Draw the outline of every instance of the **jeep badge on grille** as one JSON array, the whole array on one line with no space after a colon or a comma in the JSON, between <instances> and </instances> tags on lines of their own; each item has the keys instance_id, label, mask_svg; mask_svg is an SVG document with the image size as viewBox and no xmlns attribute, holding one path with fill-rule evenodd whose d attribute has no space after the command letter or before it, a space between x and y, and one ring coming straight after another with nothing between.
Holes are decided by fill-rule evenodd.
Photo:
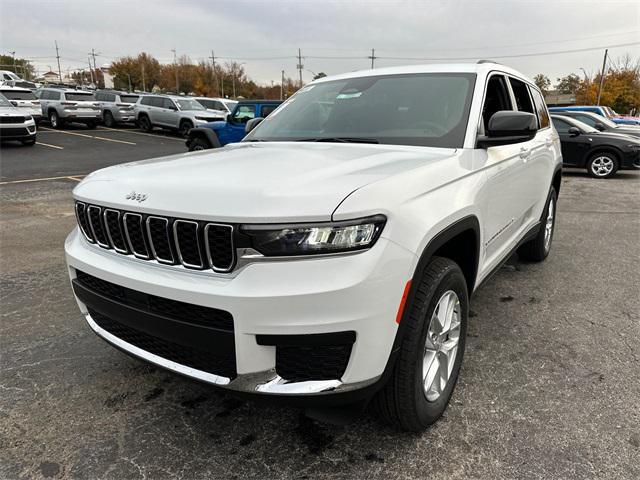
<instances>
[{"instance_id":1,"label":"jeep badge on grille","mask_svg":"<svg viewBox=\"0 0 640 480\"><path fill-rule=\"evenodd\" d=\"M140 203L141 202L145 201L148 197L148 195L147 194L137 193L134 191L132 191L124 197L128 200L134 200Z\"/></svg>"}]
</instances>

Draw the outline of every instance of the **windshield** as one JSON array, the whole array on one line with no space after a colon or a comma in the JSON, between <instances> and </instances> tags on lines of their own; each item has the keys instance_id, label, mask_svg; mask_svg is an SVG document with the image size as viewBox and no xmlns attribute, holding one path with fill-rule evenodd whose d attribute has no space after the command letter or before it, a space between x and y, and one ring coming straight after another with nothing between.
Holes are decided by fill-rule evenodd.
<instances>
[{"instance_id":1,"label":"windshield","mask_svg":"<svg viewBox=\"0 0 640 480\"><path fill-rule=\"evenodd\" d=\"M91 101L95 100L95 98L93 94L87 93L71 93L67 92L66 94L65 92L65 99L69 101Z\"/></svg>"},{"instance_id":2,"label":"windshield","mask_svg":"<svg viewBox=\"0 0 640 480\"><path fill-rule=\"evenodd\" d=\"M230 113L235 107L235 105L239 102L231 101L225 101L223 102L229 111Z\"/></svg>"},{"instance_id":3,"label":"windshield","mask_svg":"<svg viewBox=\"0 0 640 480\"><path fill-rule=\"evenodd\" d=\"M578 127L583 133L600 133L598 130L585 123L573 118L569 117L564 117L567 119L567 123L568 123L572 126ZM554 126L555 124L557 122L554 122Z\"/></svg>"},{"instance_id":4,"label":"windshield","mask_svg":"<svg viewBox=\"0 0 640 480\"><path fill-rule=\"evenodd\" d=\"M120 95L120 101L124 103L132 103L130 104L136 103L139 97L140 96L134 95Z\"/></svg>"},{"instance_id":5,"label":"windshield","mask_svg":"<svg viewBox=\"0 0 640 480\"><path fill-rule=\"evenodd\" d=\"M37 97L30 91L20 91L6 90L2 90L0 93L10 100L37 100Z\"/></svg>"},{"instance_id":6,"label":"windshield","mask_svg":"<svg viewBox=\"0 0 640 480\"><path fill-rule=\"evenodd\" d=\"M470 73L427 73L399 75L373 76L332 81L309 85L298 92L279 109L264 120L247 138L251 140L280 141L312 140L361 141L375 143L453 148L462 147L467 123L475 75Z\"/></svg>"},{"instance_id":7,"label":"windshield","mask_svg":"<svg viewBox=\"0 0 640 480\"><path fill-rule=\"evenodd\" d=\"M192 99L178 99L180 100L176 100L176 102L181 110L205 110L205 109L201 104L196 101Z\"/></svg>"},{"instance_id":8,"label":"windshield","mask_svg":"<svg viewBox=\"0 0 640 480\"><path fill-rule=\"evenodd\" d=\"M21 80L21 78L14 73L12 72L4 72L4 78L10 80Z\"/></svg>"}]
</instances>

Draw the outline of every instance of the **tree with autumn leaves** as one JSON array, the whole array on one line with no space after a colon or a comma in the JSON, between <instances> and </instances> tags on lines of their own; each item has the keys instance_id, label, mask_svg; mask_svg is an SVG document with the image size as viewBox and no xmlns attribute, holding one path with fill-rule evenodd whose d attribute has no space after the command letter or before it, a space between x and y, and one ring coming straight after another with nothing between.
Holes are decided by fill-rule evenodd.
<instances>
[{"instance_id":1,"label":"tree with autumn leaves","mask_svg":"<svg viewBox=\"0 0 640 480\"><path fill-rule=\"evenodd\" d=\"M609 106L618 113L628 113L635 109L636 113L640 107L640 60L634 60L628 55L616 60L610 61L604 77L604 81L600 101L601 105ZM570 94L575 94L577 105L593 105L597 103L598 94L601 78L601 72L591 76L586 73L581 77L574 73L557 79L556 88L559 93ZM534 81L545 94L550 90L551 82L545 75L539 74L534 77Z\"/></svg>"},{"instance_id":2,"label":"tree with autumn leaves","mask_svg":"<svg viewBox=\"0 0 640 480\"><path fill-rule=\"evenodd\" d=\"M234 97L276 99L280 98L280 84L267 86L257 84L247 76L242 64L235 62L217 63L214 68L211 63L202 61L194 64L187 55L178 58L175 64L160 64L157 59L146 53L141 53L136 57L122 57L111 64L110 71L114 78L114 88L128 90L130 81L132 90L140 91L191 94L215 97ZM284 86L284 96L288 97L297 90L297 86L292 79L286 78ZM177 86L176 83L176 69L177 71Z\"/></svg>"}]
</instances>

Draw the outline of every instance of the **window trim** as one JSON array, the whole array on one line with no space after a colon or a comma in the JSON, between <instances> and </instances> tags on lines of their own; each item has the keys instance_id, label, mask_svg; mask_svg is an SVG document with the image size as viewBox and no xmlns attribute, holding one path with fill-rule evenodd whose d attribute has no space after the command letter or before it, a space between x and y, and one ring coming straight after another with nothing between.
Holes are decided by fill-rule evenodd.
<instances>
[{"instance_id":1,"label":"window trim","mask_svg":"<svg viewBox=\"0 0 640 480\"><path fill-rule=\"evenodd\" d=\"M480 136L485 134L484 130L483 113L483 108L486 100L486 96L489 82L493 76L498 76L506 77L508 73L496 70L488 73L485 79L483 92L482 99L480 105L479 114L477 122L476 132L473 149L477 148L477 138ZM513 112L514 104L514 100L510 91L508 82L505 82L507 90L511 104L511 109Z\"/></svg>"},{"instance_id":2,"label":"window trim","mask_svg":"<svg viewBox=\"0 0 640 480\"><path fill-rule=\"evenodd\" d=\"M524 80L513 75L508 75L509 80L508 87L511 93L513 106L518 112L518 105L513 88L511 84L511 79L519 81L525 85L531 106L532 106L533 112L524 112L527 113L531 113L535 114L537 119L537 110L535 106L535 103L531 94L529 87L529 83ZM540 123L538 118L538 127L540 127ZM537 129L540 130L540 128Z\"/></svg>"}]
</instances>

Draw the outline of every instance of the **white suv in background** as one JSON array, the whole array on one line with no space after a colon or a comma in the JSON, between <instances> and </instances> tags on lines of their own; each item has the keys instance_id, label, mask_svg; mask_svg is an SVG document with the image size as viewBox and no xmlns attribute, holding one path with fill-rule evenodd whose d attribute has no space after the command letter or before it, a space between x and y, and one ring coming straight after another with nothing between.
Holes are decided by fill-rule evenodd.
<instances>
[{"instance_id":1,"label":"white suv in background","mask_svg":"<svg viewBox=\"0 0 640 480\"><path fill-rule=\"evenodd\" d=\"M30 89L21 87L15 87L8 85L0 85L0 95L4 96L9 102L23 113L32 117L37 124L42 117L41 105L38 99Z\"/></svg>"},{"instance_id":2,"label":"white suv in background","mask_svg":"<svg viewBox=\"0 0 640 480\"><path fill-rule=\"evenodd\" d=\"M175 130L179 131L182 136L186 136L190 129L208 122L214 121L219 119L216 115L208 111L198 102L194 98L187 97L151 94L140 97L134 108L135 116L138 124L144 131L151 131L156 126Z\"/></svg>"},{"instance_id":3,"label":"white suv in background","mask_svg":"<svg viewBox=\"0 0 640 480\"><path fill-rule=\"evenodd\" d=\"M43 117L47 118L52 128L63 128L67 122L83 123L89 128L95 128L101 117L100 105L96 101L93 92L68 88L42 88L37 91L36 95L40 100Z\"/></svg>"},{"instance_id":4,"label":"white suv in background","mask_svg":"<svg viewBox=\"0 0 640 480\"><path fill-rule=\"evenodd\" d=\"M365 71L318 79L300 90L261 123L256 119L246 126L249 133L242 142L221 148L112 167L90 174L73 190L78 226L65 241L66 258L76 300L91 329L110 344L152 364L239 393L272 397L316 409L345 404L364 406L370 399L384 418L406 430L421 430L440 418L456 384L465 347L470 294L516 251L527 261L544 261L551 248L561 173L560 143L536 84L513 69L489 61L476 64L409 66Z\"/></svg>"},{"instance_id":5,"label":"white suv in background","mask_svg":"<svg viewBox=\"0 0 640 480\"><path fill-rule=\"evenodd\" d=\"M135 120L134 104L139 100L139 95L125 92L110 90L102 90L95 92L95 98L99 105L101 110L103 123L108 127L114 127L121 123L132 122Z\"/></svg>"},{"instance_id":6,"label":"white suv in background","mask_svg":"<svg viewBox=\"0 0 640 480\"><path fill-rule=\"evenodd\" d=\"M197 97L192 98L199 103L215 116L217 117L217 120L225 120L237 102L221 98Z\"/></svg>"}]
</instances>

